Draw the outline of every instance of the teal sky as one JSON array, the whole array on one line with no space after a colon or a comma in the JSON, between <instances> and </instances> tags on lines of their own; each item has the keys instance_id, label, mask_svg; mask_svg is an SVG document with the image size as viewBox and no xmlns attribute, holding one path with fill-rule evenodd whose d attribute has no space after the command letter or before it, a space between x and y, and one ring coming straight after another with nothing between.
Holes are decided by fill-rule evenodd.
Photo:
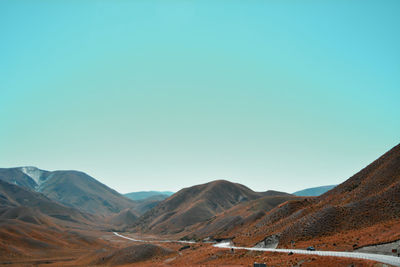
<instances>
[{"instance_id":1,"label":"teal sky","mask_svg":"<svg viewBox=\"0 0 400 267\"><path fill-rule=\"evenodd\" d=\"M0 5L0 167L31 165L44 169L75 169L84 171L122 193L141 190L174 190L216 179L226 179L244 184L257 191L272 189L292 192L303 188L342 182L392 147L400 142L400 1L335 0L108 0L1 0Z\"/></svg>"}]
</instances>

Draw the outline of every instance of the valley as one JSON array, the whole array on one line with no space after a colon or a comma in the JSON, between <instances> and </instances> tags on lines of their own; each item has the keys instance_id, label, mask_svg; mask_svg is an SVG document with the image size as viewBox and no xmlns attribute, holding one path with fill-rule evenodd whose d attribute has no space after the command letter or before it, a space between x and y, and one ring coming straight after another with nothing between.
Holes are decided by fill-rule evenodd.
<instances>
[{"instance_id":1,"label":"valley","mask_svg":"<svg viewBox=\"0 0 400 267\"><path fill-rule=\"evenodd\" d=\"M270 266L336 266L340 265L377 266L381 263L400 267L400 258L397 254L400 237L400 144L392 149L350 178L319 196L300 196L271 190L262 192L256 192L243 185L225 180L218 180L182 189L170 195L158 192L131 194L132 199L118 193L85 173L74 171L46 171L31 167L0 169L0 265L15 266L221 266L250 266L254 262L263 262ZM372 250L374 246L379 246L379 250ZM314 252L306 249L313 246Z\"/></svg>"}]
</instances>

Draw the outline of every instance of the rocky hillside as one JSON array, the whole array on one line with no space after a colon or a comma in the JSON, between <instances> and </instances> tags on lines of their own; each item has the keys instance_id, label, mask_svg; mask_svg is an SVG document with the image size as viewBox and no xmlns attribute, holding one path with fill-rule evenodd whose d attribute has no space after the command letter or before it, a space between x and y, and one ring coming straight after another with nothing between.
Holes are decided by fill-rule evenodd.
<instances>
[{"instance_id":1,"label":"rocky hillside","mask_svg":"<svg viewBox=\"0 0 400 267\"><path fill-rule=\"evenodd\" d=\"M253 244L272 235L278 235L280 247L290 246L295 242L306 243L311 240L324 246L336 246L343 241L344 249L370 244L393 241L400 238L398 223L400 219L400 145L398 145L340 185L319 197L291 200L284 204L277 207L255 222L245 225L235 236L237 242L247 244Z\"/></svg>"},{"instance_id":2,"label":"rocky hillside","mask_svg":"<svg viewBox=\"0 0 400 267\"><path fill-rule=\"evenodd\" d=\"M286 195L288 194L273 191L261 192L255 192L241 184L233 183L223 180L216 181L187 188L181 190L167 199L145 214L135 223L133 229L137 231L141 231L162 234L171 234L184 232L185 230L198 223L204 222L217 214L225 211L241 203L257 199L269 195L277 196L278 195Z\"/></svg>"},{"instance_id":3,"label":"rocky hillside","mask_svg":"<svg viewBox=\"0 0 400 267\"><path fill-rule=\"evenodd\" d=\"M114 190L101 183L92 177L82 172L76 171L46 171L33 167L22 167L18 168L7 168L0 169L0 179L9 183L17 185L30 190L40 192L51 199L68 206L73 207L92 214L104 214L117 213L127 208L133 208L137 205L133 201L125 197Z\"/></svg>"}]
</instances>

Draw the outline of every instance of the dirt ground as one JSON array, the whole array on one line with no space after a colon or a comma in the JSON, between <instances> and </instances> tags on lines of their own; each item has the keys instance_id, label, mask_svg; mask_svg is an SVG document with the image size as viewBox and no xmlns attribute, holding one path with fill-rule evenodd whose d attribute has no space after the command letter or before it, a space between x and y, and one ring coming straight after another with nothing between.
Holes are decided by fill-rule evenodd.
<instances>
[{"instance_id":1,"label":"dirt ground","mask_svg":"<svg viewBox=\"0 0 400 267\"><path fill-rule=\"evenodd\" d=\"M376 262L352 259L332 257L325 257L301 255L289 255L282 253L277 253L246 251L234 251L216 248L209 244L191 244L183 250L183 248L188 245L179 243L155 243L163 250L168 250L169 254L154 255L149 259L143 254L143 260L135 258L135 262L127 262L119 264L118 266L142 266L146 267L155 266L195 266L199 267L224 266L253 266L254 262L264 263L268 266L357 266L366 266L371 267L388 266ZM1 260L0 265L13 266L40 266L44 267L63 266L108 266L113 265L106 262L102 265L102 260L107 259L108 256L125 248L134 245L140 244L140 242L133 242L116 236L110 232L94 232L91 234L101 234L100 238L104 241L105 246L92 248L88 246L76 249L60 250L51 252L51 256L44 258L17 259Z\"/></svg>"}]
</instances>

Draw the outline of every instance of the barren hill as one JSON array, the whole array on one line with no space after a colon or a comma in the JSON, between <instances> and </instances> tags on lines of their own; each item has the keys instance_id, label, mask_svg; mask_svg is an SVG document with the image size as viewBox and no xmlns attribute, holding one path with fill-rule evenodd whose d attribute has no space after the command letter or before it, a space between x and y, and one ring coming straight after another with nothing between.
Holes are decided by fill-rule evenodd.
<instances>
[{"instance_id":1,"label":"barren hill","mask_svg":"<svg viewBox=\"0 0 400 267\"><path fill-rule=\"evenodd\" d=\"M53 201L42 194L0 180L0 259L14 259L22 257L40 257L60 252L61 250L84 247L89 245L95 247L103 242L82 233L81 231L104 228L104 225L96 216L82 212L76 209L68 207Z\"/></svg>"},{"instance_id":2,"label":"barren hill","mask_svg":"<svg viewBox=\"0 0 400 267\"><path fill-rule=\"evenodd\" d=\"M81 225L95 224L92 222L96 221L96 217L90 214L84 213L72 208L64 206L39 193L28 190L15 185L4 182L0 180L0 220L9 220L16 219L31 223L40 224L44 223L52 226L56 223L59 225L70 225L75 223Z\"/></svg>"},{"instance_id":3,"label":"barren hill","mask_svg":"<svg viewBox=\"0 0 400 267\"><path fill-rule=\"evenodd\" d=\"M67 206L73 207L94 214L104 214L117 213L127 208L134 208L137 204L131 200L125 197L114 190L101 183L92 177L82 172L76 171L46 171L33 167L22 167L18 168L6 168L0 169L0 180L20 186L30 190L40 192L51 199L59 202Z\"/></svg>"},{"instance_id":4,"label":"barren hill","mask_svg":"<svg viewBox=\"0 0 400 267\"><path fill-rule=\"evenodd\" d=\"M272 235L280 235L280 246L289 246L293 242L306 242L311 239L314 243L317 238L323 243L332 240L331 245L341 242L346 242L346 249L352 246L356 247L369 244L392 241L400 238L398 223L400 219L400 145L398 145L343 183L326 193L316 198L307 198L295 200L291 200L284 204L277 207L255 222L248 224L236 233L236 241L240 243L253 244Z\"/></svg>"},{"instance_id":5,"label":"barren hill","mask_svg":"<svg viewBox=\"0 0 400 267\"><path fill-rule=\"evenodd\" d=\"M223 180L216 181L187 188L181 190L167 199L145 214L135 223L134 230L163 234L168 234L181 233L187 228L195 224L206 221L219 213L227 210L240 203L260 198L265 195L285 195L287 194L273 191L269 191L261 193L255 192L241 184L233 183Z\"/></svg>"},{"instance_id":6,"label":"barren hill","mask_svg":"<svg viewBox=\"0 0 400 267\"><path fill-rule=\"evenodd\" d=\"M227 210L222 212L203 222L197 224L192 227L191 232L184 238L191 239L202 239L206 238L219 239L229 238L235 235L233 234L244 225L254 221L264 216L268 212L279 205L289 200L298 199L298 197L288 194L281 194L279 195L265 196L249 201L240 203Z\"/></svg>"},{"instance_id":7,"label":"barren hill","mask_svg":"<svg viewBox=\"0 0 400 267\"><path fill-rule=\"evenodd\" d=\"M114 230L118 230L120 231L132 225L138 218L135 213L135 212L128 208L116 214L111 215L107 218L107 222L112 226Z\"/></svg>"},{"instance_id":8,"label":"barren hill","mask_svg":"<svg viewBox=\"0 0 400 267\"><path fill-rule=\"evenodd\" d=\"M135 203L114 190L99 182L97 180L82 172L74 171L56 171L50 173L45 184L40 186L40 192L41 192L50 198L72 207L76 207L90 213L99 213L103 214L119 212L127 208L131 208L135 206Z\"/></svg>"}]
</instances>

